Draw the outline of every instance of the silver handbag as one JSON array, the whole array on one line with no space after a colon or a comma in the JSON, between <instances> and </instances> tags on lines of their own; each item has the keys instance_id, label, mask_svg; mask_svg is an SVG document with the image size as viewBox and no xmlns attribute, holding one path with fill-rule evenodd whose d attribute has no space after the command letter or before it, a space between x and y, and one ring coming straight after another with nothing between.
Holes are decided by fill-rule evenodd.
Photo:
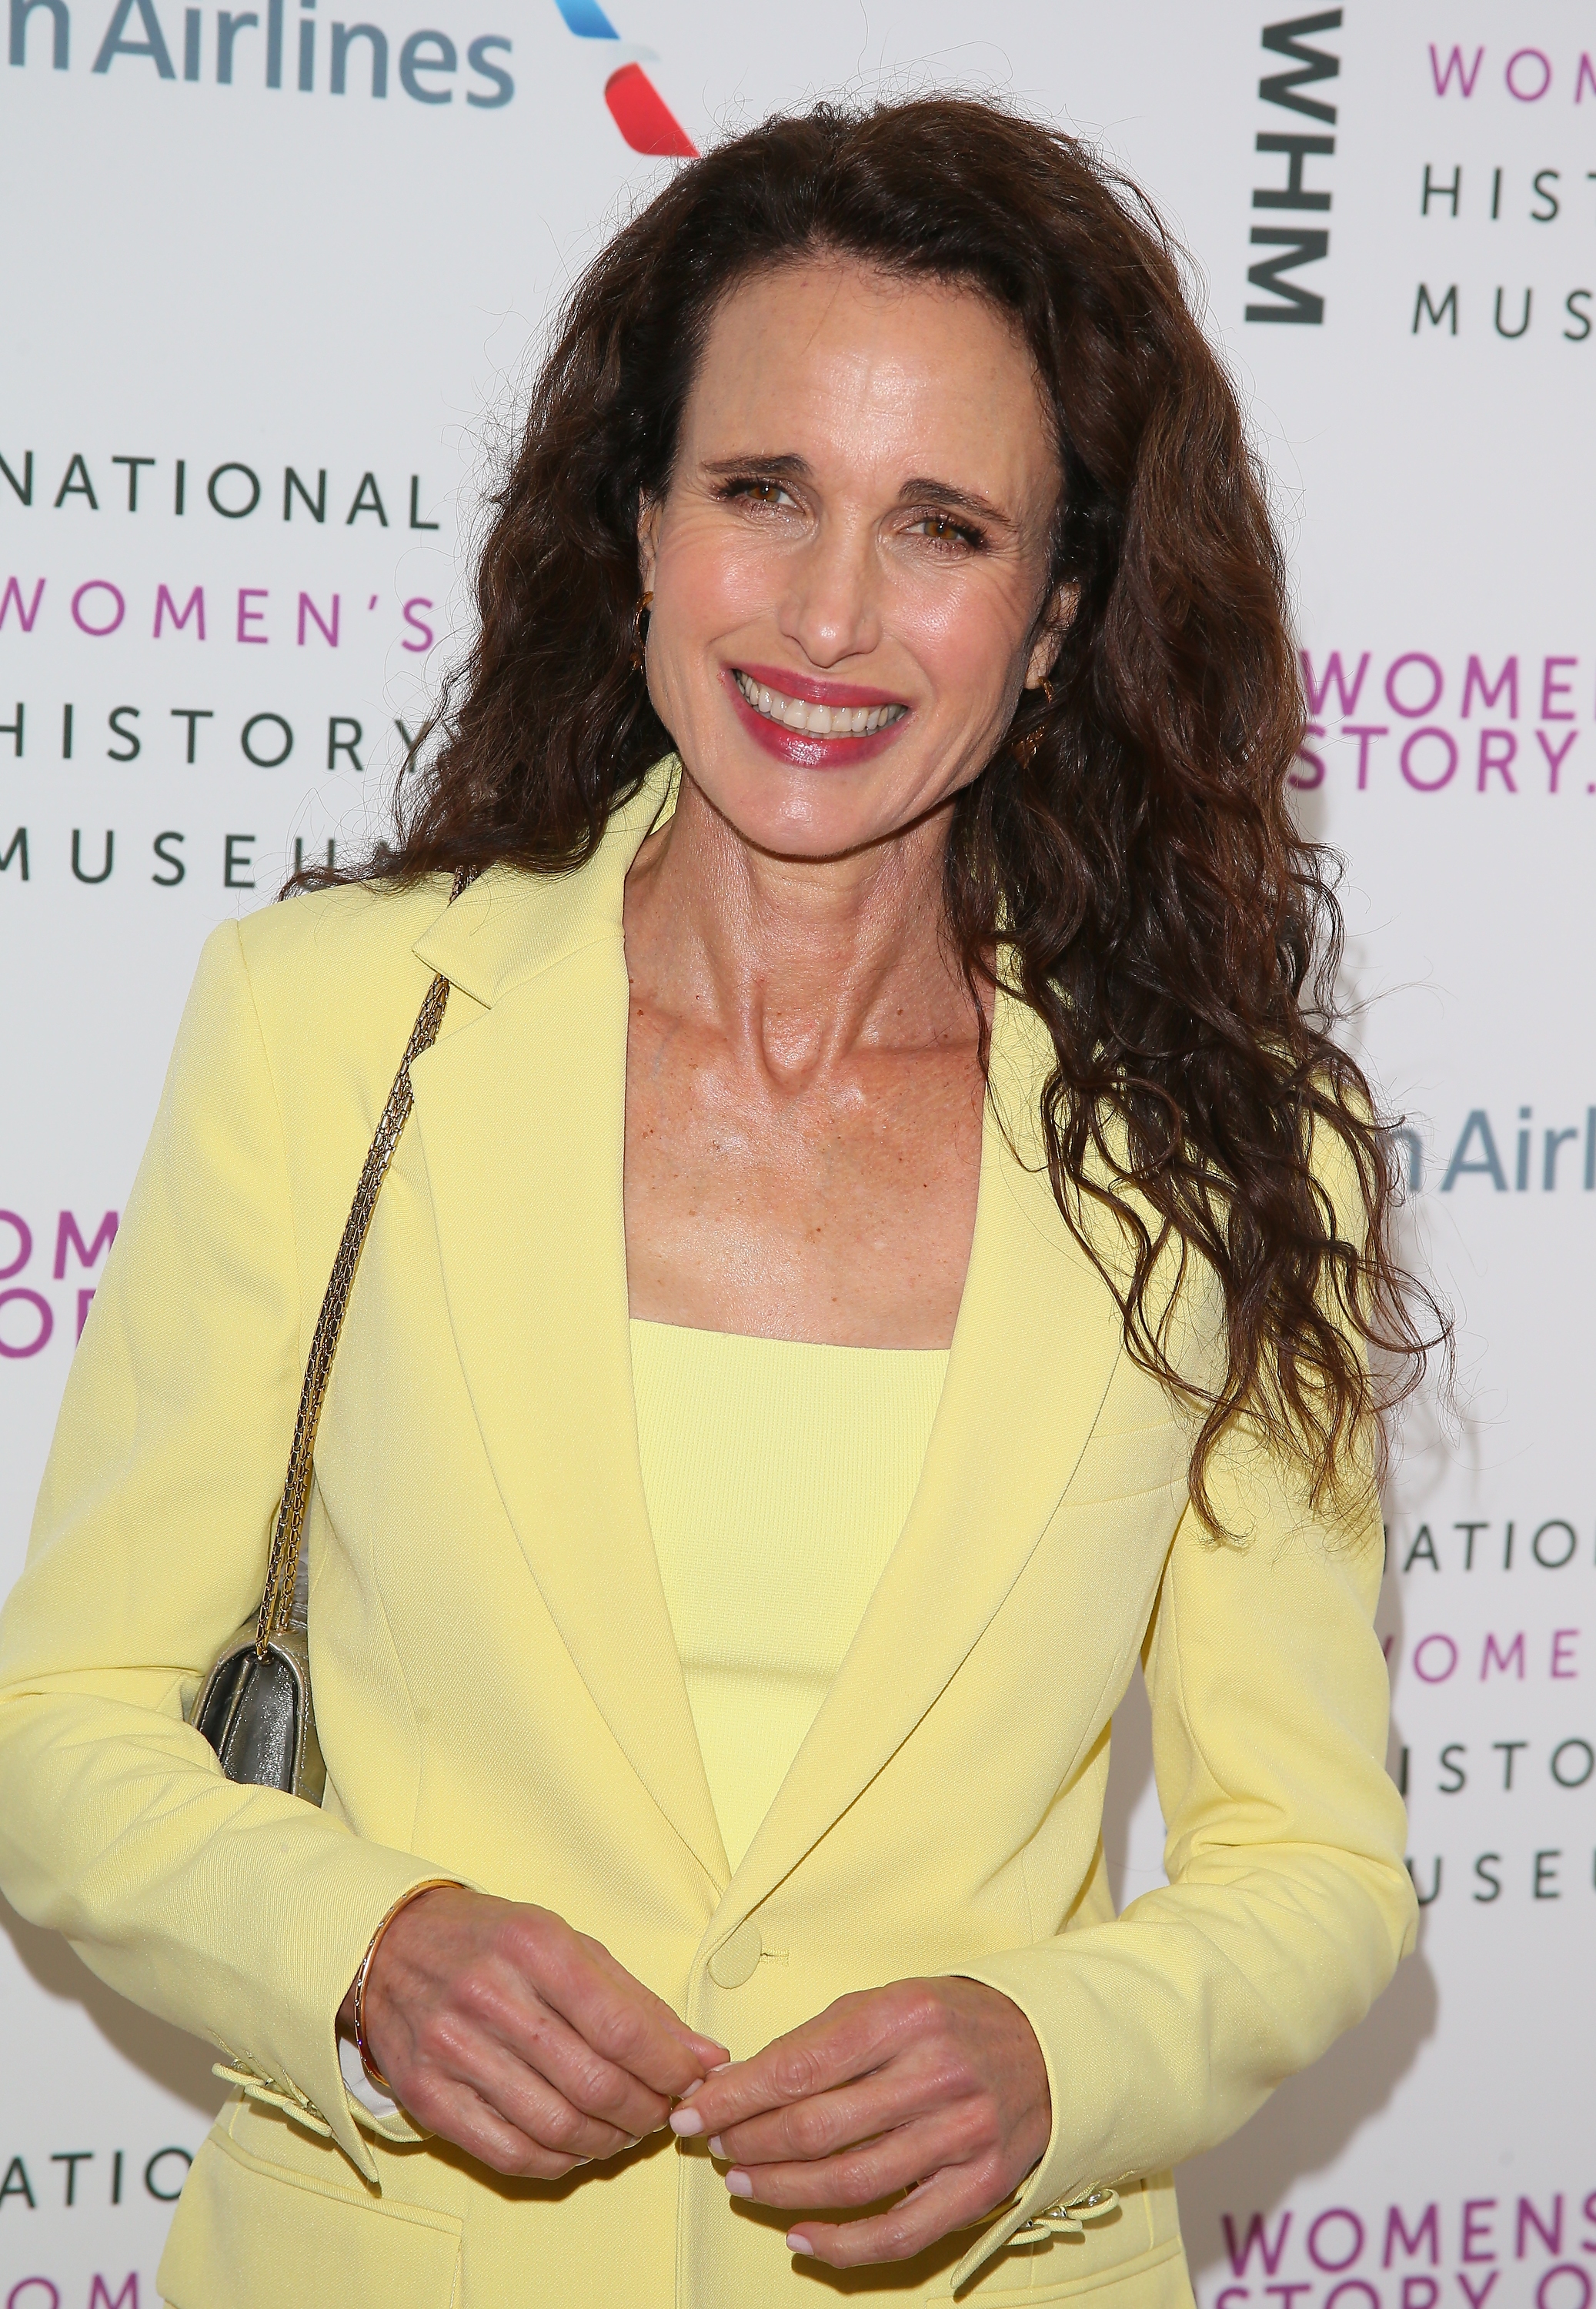
<instances>
[{"instance_id":1,"label":"silver handbag","mask_svg":"<svg viewBox=\"0 0 1596 2309\"><path fill-rule=\"evenodd\" d=\"M380 1188L412 1105L410 1066L435 1042L447 1005L449 981L436 975L422 1005L363 1167L313 1336L259 1610L224 1646L197 1692L186 1717L214 1750L229 1780L280 1789L319 1806L325 1790L325 1767L316 1732L307 1643L307 1574L301 1558L301 1538L313 1482L315 1438L349 1297ZM455 878L450 903L476 876L463 869Z\"/></svg>"}]
</instances>

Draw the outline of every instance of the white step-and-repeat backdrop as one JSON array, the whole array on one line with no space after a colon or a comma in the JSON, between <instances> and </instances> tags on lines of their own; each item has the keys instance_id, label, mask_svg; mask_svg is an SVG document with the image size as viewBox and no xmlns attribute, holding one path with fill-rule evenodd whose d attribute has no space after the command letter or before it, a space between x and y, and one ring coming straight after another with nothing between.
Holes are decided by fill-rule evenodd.
<instances>
[{"instance_id":1,"label":"white step-and-repeat backdrop","mask_svg":"<svg viewBox=\"0 0 1596 2309\"><path fill-rule=\"evenodd\" d=\"M1589 930L1595 809L1596 15L1574 0L1359 0L1287 16L1255 1L812 0L798 13L703 0L375 0L349 23L313 0L263 0L236 12L168 0L7 0L0 110L0 936L4 942L0 1209L0 1587L14 1574L64 1375L147 1128L198 944L217 919L267 903L293 860L358 847L467 614L462 558L549 308L613 221L716 134L824 91L998 90L1100 142L1148 187L1195 256L1210 320L1247 398L1293 548L1311 734L1297 780L1303 823L1344 852L1355 1033L1402 1112L1413 1237L1456 1306L1462 1372L1458 1417L1416 1405L1391 1488L1384 1621L1395 1699L1391 1767L1408 1794L1422 1942L1371 2020L1180 2184L1203 2309L1590 2309L1596 2279L1596 2126L1590 1953L1596 1927L1596 1496L1588 1465L1596 1116ZM149 2309L167 2212L217 2099L206 2051L118 2003L62 1947L0 1910L0 2309ZM1142 1704L1132 1698L1117 1740L1109 1853L1125 1893L1157 1878L1160 1838Z\"/></svg>"}]
</instances>

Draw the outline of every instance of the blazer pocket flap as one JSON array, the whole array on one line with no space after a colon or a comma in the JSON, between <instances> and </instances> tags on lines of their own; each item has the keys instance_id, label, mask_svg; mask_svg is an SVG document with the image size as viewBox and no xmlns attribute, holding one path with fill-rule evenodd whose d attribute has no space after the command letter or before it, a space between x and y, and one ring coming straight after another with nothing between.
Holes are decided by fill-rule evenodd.
<instances>
[{"instance_id":1,"label":"blazer pocket flap","mask_svg":"<svg viewBox=\"0 0 1596 2309\"><path fill-rule=\"evenodd\" d=\"M157 2291L171 2309L349 2309L352 2303L381 2302L385 2309L449 2309L456 2291L462 2226L454 2218L265 2164L213 2132L203 2144L187 2177L157 2277Z\"/></svg>"}]
</instances>

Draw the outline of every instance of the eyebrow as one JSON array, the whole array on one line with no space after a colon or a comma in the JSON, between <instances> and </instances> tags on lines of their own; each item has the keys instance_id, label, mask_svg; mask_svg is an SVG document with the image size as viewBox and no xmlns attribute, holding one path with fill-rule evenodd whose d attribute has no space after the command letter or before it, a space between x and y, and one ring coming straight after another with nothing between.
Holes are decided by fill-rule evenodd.
<instances>
[{"instance_id":1,"label":"eyebrow","mask_svg":"<svg viewBox=\"0 0 1596 2309\"><path fill-rule=\"evenodd\" d=\"M900 505L929 504L1013 530L1017 524L1013 516L979 494L929 477L914 477L904 483L896 500ZM775 479L811 479L813 471L805 458L793 454L755 454L706 461L702 469L706 475L721 478L749 473L767 474Z\"/></svg>"}]
</instances>

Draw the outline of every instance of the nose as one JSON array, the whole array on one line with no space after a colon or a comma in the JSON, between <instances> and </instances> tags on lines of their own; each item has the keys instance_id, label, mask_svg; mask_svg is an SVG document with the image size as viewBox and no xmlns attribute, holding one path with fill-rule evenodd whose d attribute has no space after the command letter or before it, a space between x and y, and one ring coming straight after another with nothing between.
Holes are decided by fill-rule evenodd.
<instances>
[{"instance_id":1,"label":"nose","mask_svg":"<svg viewBox=\"0 0 1596 2309\"><path fill-rule=\"evenodd\" d=\"M869 524L824 519L789 570L789 584L777 613L780 630L817 667L829 668L850 657L870 653L881 638L878 572Z\"/></svg>"}]
</instances>

